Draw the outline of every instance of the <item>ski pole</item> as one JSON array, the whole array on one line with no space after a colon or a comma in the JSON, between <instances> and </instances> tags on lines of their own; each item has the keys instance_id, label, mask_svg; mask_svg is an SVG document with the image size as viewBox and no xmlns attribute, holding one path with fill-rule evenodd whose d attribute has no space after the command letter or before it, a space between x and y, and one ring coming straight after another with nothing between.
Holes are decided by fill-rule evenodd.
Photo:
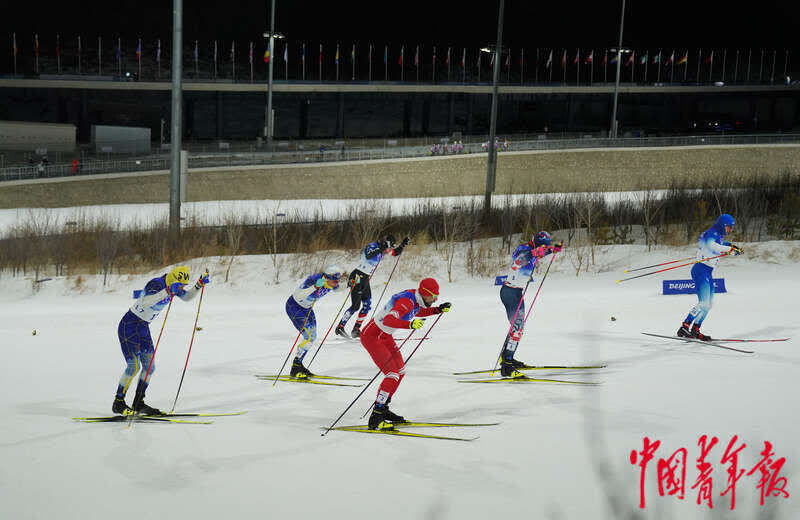
<instances>
[{"instance_id":1,"label":"ski pole","mask_svg":"<svg viewBox=\"0 0 800 520\"><path fill-rule=\"evenodd\" d=\"M170 300L168 304L164 319L151 357L143 382L146 384L149 377L149 375L153 362L155 356L158 348L169 312L174 296L175 295L170 295ZM135 414L132 414L129 418L127 426L129 428L131 427ZM138 388L138 382L137 384L137 390Z\"/></svg>"},{"instance_id":2,"label":"ski pole","mask_svg":"<svg viewBox=\"0 0 800 520\"><path fill-rule=\"evenodd\" d=\"M198 321L200 309L202 302L204 291L205 286L202 286L199 300L197 310L196 317L193 328L188 352L185 364L183 371L176 394L174 402L170 413L173 413L175 409L177 401L182 385L188 365L188 363L192 348ZM208 274L208 270L206 270L206 274Z\"/></svg>"},{"instance_id":3,"label":"ski pole","mask_svg":"<svg viewBox=\"0 0 800 520\"><path fill-rule=\"evenodd\" d=\"M517 310L513 319L505 340L501 348L501 350L494 362L493 370L497 370L497 364L507 343L513 329L513 324L524 300L524 296L527 289L528 285L532 279L534 270L532 268L531 275L518 305ZM541 288L557 253L552 254L551 260L541 280L534 298L527 313L520 330L523 330Z\"/></svg>"},{"instance_id":4,"label":"ski pole","mask_svg":"<svg viewBox=\"0 0 800 520\"><path fill-rule=\"evenodd\" d=\"M677 268L686 266L718 258L729 255L731 252L726 252L716 256L705 258L691 262L667 268L631 277L621 279L616 281L619 283L630 280L647 276L663 272Z\"/></svg>"},{"instance_id":5,"label":"ski pole","mask_svg":"<svg viewBox=\"0 0 800 520\"><path fill-rule=\"evenodd\" d=\"M687 257L687 258L666 262L650 265L648 266L631 269L624 270L623 273L635 272L638 271L655 267L659 267L664 265L668 265L674 263L690 260L695 257Z\"/></svg>"},{"instance_id":6,"label":"ski pole","mask_svg":"<svg viewBox=\"0 0 800 520\"><path fill-rule=\"evenodd\" d=\"M301 327L298 332L298 334L289 352L280 369L276 375L272 386L275 386L284 368L300 337L310 315L317 300L315 299L312 303ZM318 288L315 293L319 291Z\"/></svg>"},{"instance_id":7,"label":"ski pole","mask_svg":"<svg viewBox=\"0 0 800 520\"><path fill-rule=\"evenodd\" d=\"M320 435L324 436L331 430L364 393L375 380L378 376L382 374L383 370L391 359L390 357L383 365L378 372L364 387L355 398L328 428ZM430 331L436 324L443 314L440 313L437 318L415 348L404 362L404 364L408 362L427 336ZM408 337L404 340L398 348L400 350L416 331L412 330Z\"/></svg>"},{"instance_id":8,"label":"ski pole","mask_svg":"<svg viewBox=\"0 0 800 520\"><path fill-rule=\"evenodd\" d=\"M388 285L392 278L396 268L399 263L400 257L398 256L390 275L387 280L384 284L383 290L375 306L374 306L372 318L374 315L377 310L382 299L385 294Z\"/></svg>"},{"instance_id":9,"label":"ski pole","mask_svg":"<svg viewBox=\"0 0 800 520\"><path fill-rule=\"evenodd\" d=\"M352 292L356 284L354 283L350 288L343 302L335 316L330 326L322 340L318 346L307 366L307 368L311 368L310 367L321 348L337 321L345 305L352 294Z\"/></svg>"}]
</instances>

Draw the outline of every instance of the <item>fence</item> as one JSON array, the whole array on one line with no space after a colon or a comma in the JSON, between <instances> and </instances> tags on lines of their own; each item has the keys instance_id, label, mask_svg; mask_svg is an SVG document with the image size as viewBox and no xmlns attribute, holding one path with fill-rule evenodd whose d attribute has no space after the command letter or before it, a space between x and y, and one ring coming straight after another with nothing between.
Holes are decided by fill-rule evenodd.
<instances>
[{"instance_id":1,"label":"fence","mask_svg":"<svg viewBox=\"0 0 800 520\"><path fill-rule=\"evenodd\" d=\"M292 151L256 151L257 147L249 146L250 151L233 152L189 151L188 169L197 168L312 163L363 160L380 160L434 156L448 156L486 153L486 142L465 139L462 150L454 151L451 144L435 143L439 145L438 153L434 145L394 146L349 149L341 146L337 148L299 149ZM507 141L498 141L498 148L501 152L510 151L538 151L580 149L700 146L770 144L800 144L800 134L716 135L610 139L589 134L579 138L568 138L554 139L542 133L535 139ZM71 163L12 167L0 168L0 181L64 177L110 173L126 173L165 170L170 170L170 158L168 152L156 156L118 160L92 160L80 162L76 174Z\"/></svg>"}]
</instances>

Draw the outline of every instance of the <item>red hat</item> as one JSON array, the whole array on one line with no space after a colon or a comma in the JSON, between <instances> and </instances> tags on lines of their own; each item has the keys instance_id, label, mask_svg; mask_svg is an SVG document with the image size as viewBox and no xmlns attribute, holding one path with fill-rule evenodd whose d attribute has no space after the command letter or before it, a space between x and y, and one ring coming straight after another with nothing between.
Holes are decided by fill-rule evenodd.
<instances>
[{"instance_id":1,"label":"red hat","mask_svg":"<svg viewBox=\"0 0 800 520\"><path fill-rule=\"evenodd\" d=\"M424 278L420 283L418 291L422 296L434 296L438 297L439 293L439 286L435 279L431 278Z\"/></svg>"}]
</instances>

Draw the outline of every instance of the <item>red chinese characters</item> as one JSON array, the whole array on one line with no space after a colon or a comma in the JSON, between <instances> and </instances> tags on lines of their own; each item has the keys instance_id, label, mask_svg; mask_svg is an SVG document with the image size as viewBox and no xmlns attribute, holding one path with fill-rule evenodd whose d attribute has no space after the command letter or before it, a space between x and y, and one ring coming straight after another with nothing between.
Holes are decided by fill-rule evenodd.
<instances>
[{"instance_id":1,"label":"red chinese characters","mask_svg":"<svg viewBox=\"0 0 800 520\"><path fill-rule=\"evenodd\" d=\"M735 435L730 439L720 457L717 437L703 434L698 440L699 455L696 459L697 476L691 489L697 489L697 505L705 504L713 510L714 485L714 462L718 460L725 468L727 485L718 496L730 495L730 510L735 509L737 484L741 478L758 473L759 477L755 487L760 491L760 505L764 505L766 499L772 497L786 498L790 496L787 490L788 480L779 474L786 461L785 457L777 458L770 442L765 441L760 461L748 471L740 467L739 455L748 446ZM676 497L681 500L685 498L688 450L682 446L666 458L657 458L656 467L659 495ZM631 464L640 466L639 474L640 508L645 508L645 481L649 462L654 459L662 441L644 437L641 451L631 450L629 458Z\"/></svg>"}]
</instances>

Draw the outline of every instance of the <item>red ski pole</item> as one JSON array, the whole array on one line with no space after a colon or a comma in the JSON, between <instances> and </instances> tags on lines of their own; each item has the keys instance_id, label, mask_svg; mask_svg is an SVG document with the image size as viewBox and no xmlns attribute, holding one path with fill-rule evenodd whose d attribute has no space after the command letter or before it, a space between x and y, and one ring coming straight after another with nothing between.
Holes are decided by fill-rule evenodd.
<instances>
[{"instance_id":1,"label":"red ski pole","mask_svg":"<svg viewBox=\"0 0 800 520\"><path fill-rule=\"evenodd\" d=\"M276 375L272 386L275 386L284 368L300 337L310 315L317 300L315 299L312 303L301 327L298 332L298 334L292 345L289 352L280 369ZM315 292L320 291L317 288Z\"/></svg>"},{"instance_id":2,"label":"red ski pole","mask_svg":"<svg viewBox=\"0 0 800 520\"><path fill-rule=\"evenodd\" d=\"M730 251L719 255L702 259L671 267L631 277L621 279L616 281L619 283L630 280L647 276L671 270L677 268L695 264L701 262L718 258L729 255Z\"/></svg>"},{"instance_id":3,"label":"red ski pole","mask_svg":"<svg viewBox=\"0 0 800 520\"><path fill-rule=\"evenodd\" d=\"M684 261L690 260L695 257L687 257L687 258L671 261L665 262L637 268L624 270L623 273L635 272L638 271L655 267L658 267Z\"/></svg>"},{"instance_id":4,"label":"red ski pole","mask_svg":"<svg viewBox=\"0 0 800 520\"><path fill-rule=\"evenodd\" d=\"M185 364L179 384L174 402L170 413L174 412L177 402L177 401L187 369L188 363L192 348L198 321L200 309L202 302L204 291L205 286L201 286L201 292L198 304L196 316L191 336L190 343ZM206 275L208 274L208 270L206 270Z\"/></svg>"}]
</instances>

